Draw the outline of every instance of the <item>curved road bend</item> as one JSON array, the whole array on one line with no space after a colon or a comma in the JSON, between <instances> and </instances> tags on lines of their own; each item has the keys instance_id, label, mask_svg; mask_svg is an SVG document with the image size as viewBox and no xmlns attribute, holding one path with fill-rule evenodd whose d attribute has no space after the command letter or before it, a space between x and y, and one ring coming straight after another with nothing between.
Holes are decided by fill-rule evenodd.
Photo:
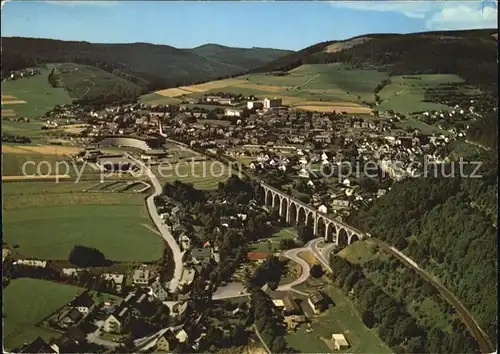
<instances>
[{"instance_id":1,"label":"curved road bend","mask_svg":"<svg viewBox=\"0 0 500 354\"><path fill-rule=\"evenodd\" d=\"M170 291L175 292L182 276L183 270L183 265L182 256L183 254L173 236L161 218L154 202L154 198L162 194L162 187L157 177L143 162L126 153L125 155L140 166L143 171L147 174L154 188L154 193L147 198L146 202L149 213L160 233L171 249L174 257L175 268L173 277L170 283Z\"/></svg>"},{"instance_id":2,"label":"curved road bend","mask_svg":"<svg viewBox=\"0 0 500 354\"><path fill-rule=\"evenodd\" d=\"M310 251L310 244L314 241L319 241L319 239L310 241L305 247L291 249L284 252L283 256L297 263L301 266L301 273L299 277L288 284L284 284L277 287L275 291L291 291L307 296L308 294L299 290L293 288L293 287L303 283L310 277L310 266L306 261L298 256L298 253ZM251 293L246 292L245 286L241 283L233 283L218 289L217 292L213 294L212 299L215 300L220 300L239 297L249 296Z\"/></svg>"},{"instance_id":3,"label":"curved road bend","mask_svg":"<svg viewBox=\"0 0 500 354\"><path fill-rule=\"evenodd\" d=\"M480 347L481 353L491 353L495 352L495 349L487 334L482 330L471 314L452 292L445 288L442 284L426 271L419 267L417 263L407 256L395 248L380 240L371 238L377 244L383 249L397 258L404 264L412 268L428 282L435 287L448 302L456 311L463 322L477 341Z\"/></svg>"}]
</instances>

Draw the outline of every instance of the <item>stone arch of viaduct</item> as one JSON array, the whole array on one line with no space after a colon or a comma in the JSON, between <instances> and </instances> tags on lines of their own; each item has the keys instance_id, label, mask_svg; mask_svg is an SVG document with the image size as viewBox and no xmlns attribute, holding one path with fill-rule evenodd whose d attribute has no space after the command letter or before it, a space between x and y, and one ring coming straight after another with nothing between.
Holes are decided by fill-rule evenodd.
<instances>
[{"instance_id":1,"label":"stone arch of viaduct","mask_svg":"<svg viewBox=\"0 0 500 354\"><path fill-rule=\"evenodd\" d=\"M346 224L332 218L320 212L312 207L285 193L261 181L260 186L263 191L265 205L275 208L279 208L279 213L281 217L285 217L286 222L299 225L309 225L313 228L315 236L322 237L328 242L332 242L338 245L346 246L365 237L362 232Z\"/></svg>"}]
</instances>

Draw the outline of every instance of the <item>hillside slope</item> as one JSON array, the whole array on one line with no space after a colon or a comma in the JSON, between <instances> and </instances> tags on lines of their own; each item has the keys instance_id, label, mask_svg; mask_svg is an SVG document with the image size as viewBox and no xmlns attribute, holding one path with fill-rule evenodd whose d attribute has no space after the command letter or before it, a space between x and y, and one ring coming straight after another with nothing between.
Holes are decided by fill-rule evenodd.
<instances>
[{"instance_id":1,"label":"hillside slope","mask_svg":"<svg viewBox=\"0 0 500 354\"><path fill-rule=\"evenodd\" d=\"M71 62L79 64L95 66L123 77L136 84L140 85L147 90L193 84L243 73L291 52L279 50L254 48L246 49L217 46L216 51L212 45L190 49L180 49L165 45L156 45L145 43L119 44L94 44L86 42L65 41L46 39L11 37L13 38L2 38L2 78L12 70L36 66L42 63L50 63Z\"/></svg>"},{"instance_id":2,"label":"hillside slope","mask_svg":"<svg viewBox=\"0 0 500 354\"><path fill-rule=\"evenodd\" d=\"M360 36L344 41L334 41L322 42L282 57L253 71L255 72L287 71L304 64L317 64L339 62L348 63L361 67L375 67L380 70L386 71L393 75L424 74L457 74L469 82L495 94L497 90L497 41L492 35L497 31L493 29L479 30L431 32L409 34L372 34ZM349 41L354 45L346 45ZM336 46L336 50L331 49Z\"/></svg>"}]
</instances>

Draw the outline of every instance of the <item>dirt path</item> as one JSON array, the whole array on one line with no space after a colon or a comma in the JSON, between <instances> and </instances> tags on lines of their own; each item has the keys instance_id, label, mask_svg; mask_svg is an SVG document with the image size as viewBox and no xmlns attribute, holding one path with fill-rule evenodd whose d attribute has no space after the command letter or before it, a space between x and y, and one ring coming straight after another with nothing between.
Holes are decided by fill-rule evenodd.
<instances>
[{"instance_id":1,"label":"dirt path","mask_svg":"<svg viewBox=\"0 0 500 354\"><path fill-rule=\"evenodd\" d=\"M292 90L296 90L298 88L306 85L314 79L320 76L322 74L318 74L308 79L307 81L300 85L298 85L292 88Z\"/></svg>"}]
</instances>

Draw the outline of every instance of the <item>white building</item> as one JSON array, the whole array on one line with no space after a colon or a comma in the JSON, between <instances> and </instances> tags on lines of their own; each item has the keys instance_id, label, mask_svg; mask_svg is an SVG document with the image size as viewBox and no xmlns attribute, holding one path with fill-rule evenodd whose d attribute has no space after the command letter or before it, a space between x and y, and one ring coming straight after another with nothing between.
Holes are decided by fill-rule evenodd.
<instances>
[{"instance_id":1,"label":"white building","mask_svg":"<svg viewBox=\"0 0 500 354\"><path fill-rule=\"evenodd\" d=\"M263 106L263 102L261 101L248 101L247 104L247 108L250 110L255 108L256 109L262 108Z\"/></svg>"},{"instance_id":2,"label":"white building","mask_svg":"<svg viewBox=\"0 0 500 354\"><path fill-rule=\"evenodd\" d=\"M269 108L278 107L282 106L282 99L277 98L273 98L271 99L265 98L263 102L264 106L264 108L269 109Z\"/></svg>"},{"instance_id":3,"label":"white building","mask_svg":"<svg viewBox=\"0 0 500 354\"><path fill-rule=\"evenodd\" d=\"M302 178L309 178L309 173L306 169L302 168L298 173L298 176Z\"/></svg>"},{"instance_id":4,"label":"white building","mask_svg":"<svg viewBox=\"0 0 500 354\"><path fill-rule=\"evenodd\" d=\"M225 111L225 115L228 116L235 116L240 117L241 113L241 111L240 110L232 109L226 109Z\"/></svg>"},{"instance_id":5,"label":"white building","mask_svg":"<svg viewBox=\"0 0 500 354\"><path fill-rule=\"evenodd\" d=\"M33 260L19 260L16 262L14 262L14 264L18 264L35 267L45 268L47 265L47 261Z\"/></svg>"}]
</instances>

